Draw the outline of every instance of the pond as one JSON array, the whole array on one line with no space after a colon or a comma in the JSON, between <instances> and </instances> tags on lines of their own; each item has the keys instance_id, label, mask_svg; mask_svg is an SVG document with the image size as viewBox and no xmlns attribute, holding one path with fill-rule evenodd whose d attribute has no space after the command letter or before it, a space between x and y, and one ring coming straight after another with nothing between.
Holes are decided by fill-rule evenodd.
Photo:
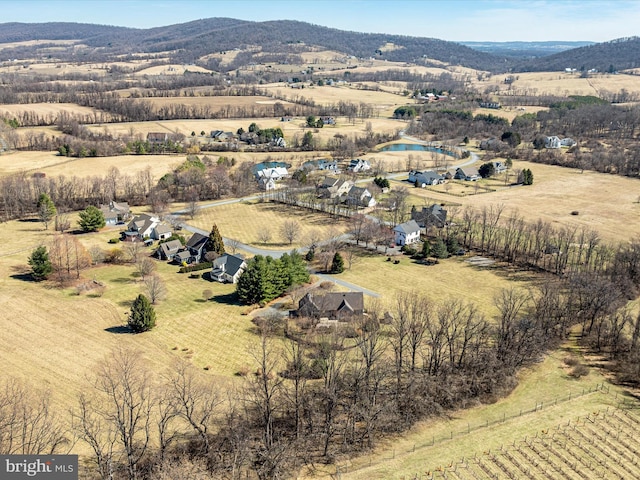
<instances>
[{"instance_id":1,"label":"pond","mask_svg":"<svg viewBox=\"0 0 640 480\"><path fill-rule=\"evenodd\" d=\"M437 147L425 145L417 144L399 143L391 144L381 148L380 151L383 152L414 151L433 152L451 156L458 157L457 153Z\"/></svg>"}]
</instances>

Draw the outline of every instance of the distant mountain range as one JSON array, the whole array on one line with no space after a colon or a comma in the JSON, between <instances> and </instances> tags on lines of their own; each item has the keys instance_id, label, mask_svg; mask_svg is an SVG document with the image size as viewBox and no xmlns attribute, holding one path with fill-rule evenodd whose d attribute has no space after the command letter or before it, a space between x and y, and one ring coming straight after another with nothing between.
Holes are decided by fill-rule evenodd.
<instances>
[{"instance_id":1,"label":"distant mountain range","mask_svg":"<svg viewBox=\"0 0 640 480\"><path fill-rule=\"evenodd\" d=\"M640 63L640 39L632 38L591 45L586 42L466 42L467 45L431 38L349 32L291 20L254 22L228 18L211 18L162 27L143 29L76 23L0 23L0 43L24 42L30 40L41 40L37 45L18 45L0 49L0 60L54 57L62 61L110 61L128 54L143 53L157 53L175 63L194 63L209 67L207 56L213 53L235 49L246 51L260 47L261 54L294 55L318 47L361 58L376 58L390 61L429 64L430 60L495 72L561 70L569 67L604 70L634 68ZM61 48L46 44L46 40L71 40L78 45ZM253 52L239 58L248 64L253 61Z\"/></svg>"},{"instance_id":2,"label":"distant mountain range","mask_svg":"<svg viewBox=\"0 0 640 480\"><path fill-rule=\"evenodd\" d=\"M465 42L460 43L471 48L498 56L518 58L535 58L554 54L585 46L593 45L596 42L580 41L571 42L565 41L554 41L532 42L517 41L507 42Z\"/></svg>"}]
</instances>

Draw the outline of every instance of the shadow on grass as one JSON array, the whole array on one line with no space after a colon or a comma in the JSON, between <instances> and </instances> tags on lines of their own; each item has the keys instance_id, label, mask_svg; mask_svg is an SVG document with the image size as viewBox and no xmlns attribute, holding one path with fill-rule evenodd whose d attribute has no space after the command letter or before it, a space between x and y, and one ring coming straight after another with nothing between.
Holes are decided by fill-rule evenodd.
<instances>
[{"instance_id":1,"label":"shadow on grass","mask_svg":"<svg viewBox=\"0 0 640 480\"><path fill-rule=\"evenodd\" d=\"M119 277L121 278L116 278L111 280L111 282L116 283L124 284L129 283L133 283L136 281L129 277Z\"/></svg>"},{"instance_id":2,"label":"shadow on grass","mask_svg":"<svg viewBox=\"0 0 640 480\"><path fill-rule=\"evenodd\" d=\"M210 300L219 303L229 305L234 305L239 306L239 300L237 294L234 292L226 294L221 294L212 296Z\"/></svg>"},{"instance_id":3,"label":"shadow on grass","mask_svg":"<svg viewBox=\"0 0 640 480\"><path fill-rule=\"evenodd\" d=\"M11 275L10 274L10 278L21 281L28 282L36 283L36 281L35 281L30 273L16 273Z\"/></svg>"},{"instance_id":4,"label":"shadow on grass","mask_svg":"<svg viewBox=\"0 0 640 480\"><path fill-rule=\"evenodd\" d=\"M118 302L118 305L129 308L132 306L134 300L123 300Z\"/></svg>"},{"instance_id":5,"label":"shadow on grass","mask_svg":"<svg viewBox=\"0 0 640 480\"><path fill-rule=\"evenodd\" d=\"M117 334L126 334L133 333L129 327L125 325L119 325L121 326L116 326L110 327L103 329L107 332Z\"/></svg>"},{"instance_id":6,"label":"shadow on grass","mask_svg":"<svg viewBox=\"0 0 640 480\"><path fill-rule=\"evenodd\" d=\"M35 218L26 218L24 219L19 219L18 222L25 223L42 223L39 219Z\"/></svg>"}]
</instances>

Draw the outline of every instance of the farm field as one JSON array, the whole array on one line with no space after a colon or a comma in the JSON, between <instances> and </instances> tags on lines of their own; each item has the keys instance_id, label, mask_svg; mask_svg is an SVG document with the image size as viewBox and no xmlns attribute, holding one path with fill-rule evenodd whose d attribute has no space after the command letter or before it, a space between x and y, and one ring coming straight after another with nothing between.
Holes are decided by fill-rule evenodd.
<instances>
[{"instance_id":1,"label":"farm field","mask_svg":"<svg viewBox=\"0 0 640 480\"><path fill-rule=\"evenodd\" d=\"M408 98L383 91L367 90L353 87L358 83L347 85L325 86L320 87L316 86L312 87L305 86L305 89L299 89L289 88L286 84L278 83L276 84L268 84L263 87L268 91L271 91L279 97L287 99L304 97L322 105L335 104L341 101L372 104L379 110L381 115L389 109L393 110L396 107L407 103Z\"/></svg>"},{"instance_id":2,"label":"farm field","mask_svg":"<svg viewBox=\"0 0 640 480\"><path fill-rule=\"evenodd\" d=\"M87 116L100 115L102 116L109 115L104 112L100 112L94 108L86 107L71 103L32 103L30 104L4 104L0 105L0 115L5 116L19 115L25 112L33 112L38 116L50 117L53 121L59 114L64 113Z\"/></svg>"},{"instance_id":3,"label":"farm field","mask_svg":"<svg viewBox=\"0 0 640 480\"><path fill-rule=\"evenodd\" d=\"M505 212L518 211L522 216L536 220L540 218L551 223L556 227L571 226L591 228L598 231L605 241L626 241L640 234L640 225L637 221L640 211L638 200L640 189L637 180L625 177L580 170L520 161L514 161L514 168L520 169L529 168L534 174L534 184L530 186L500 187L498 182L490 186L498 191L460 197L447 194L441 186L443 193L429 189L415 189L405 182L413 195L440 198L478 209L490 205L505 205ZM572 215L571 211L577 211L579 215ZM475 188L471 183L467 190Z\"/></svg>"},{"instance_id":4,"label":"farm field","mask_svg":"<svg viewBox=\"0 0 640 480\"><path fill-rule=\"evenodd\" d=\"M153 331L138 335L120 334L119 329L125 322L130 303L142 291L142 281L134 276L134 266L130 264L94 267L82 272L83 282L99 281L106 286L103 296L87 293L78 296L74 287L62 289L29 281L25 273L29 270L26 261L29 254L39 243L46 243L53 233L44 231L38 222L11 222L4 223L0 236L2 241L0 273L0 307L3 312L0 324L3 334L0 338L0 362L3 366L3 374L24 378L34 385L50 388L55 402L65 406L72 404L76 396L86 385L86 381L96 364L117 345L141 351L152 369L160 372L177 357L188 359L199 368L209 367L207 373L228 383L240 366L252 363L247 358L247 348L252 338L250 317L242 315L244 308L228 301L228 297L234 290L233 286L214 283L177 273L177 266L158 261L153 261L167 288L167 298L156 306L158 325ZM118 236L119 228L108 228L98 234L78 235L85 246L99 245L107 251L107 239ZM204 289L212 290L214 300L205 302L201 296ZM64 383L65 389L55 388Z\"/></svg>"},{"instance_id":5,"label":"farm field","mask_svg":"<svg viewBox=\"0 0 640 480\"><path fill-rule=\"evenodd\" d=\"M629 92L640 93L640 77L621 73L615 75L611 74L601 73L591 75L587 78L580 78L580 73L547 72L514 73L515 80L511 85L511 89L518 92L527 92L531 95L556 95L560 96L571 95L598 95L607 92L617 92L624 88ZM496 75L487 80L478 82L474 79L473 84L482 91L489 86L493 86L502 91L509 90L509 85L504 83L504 75Z\"/></svg>"},{"instance_id":6,"label":"farm field","mask_svg":"<svg viewBox=\"0 0 640 480\"><path fill-rule=\"evenodd\" d=\"M157 108L167 105L176 104L191 106L208 106L212 108L221 108L229 106L236 107L260 106L266 109L275 103L278 102L284 105L290 104L290 102L276 100L269 97L261 96L199 96L193 97L187 96L185 97L143 97L136 100L151 104Z\"/></svg>"},{"instance_id":7,"label":"farm field","mask_svg":"<svg viewBox=\"0 0 640 480\"><path fill-rule=\"evenodd\" d=\"M338 278L361 286L381 294L384 305L393 311L395 292L416 292L429 298L435 305L456 299L465 302L470 302L477 306L489 321L493 321L493 316L498 313L493 303L494 295L502 289L515 288L530 289L535 283L535 276L520 272L510 272L497 264L487 267L478 267L466 262L464 257L452 257L432 266L420 265L406 256L399 257L400 263L386 261L386 257L357 250L351 269L346 269Z\"/></svg>"},{"instance_id":8,"label":"farm field","mask_svg":"<svg viewBox=\"0 0 640 480\"><path fill-rule=\"evenodd\" d=\"M42 172L49 176L61 175L82 177L98 175L105 175L113 166L123 173L134 175L149 168L156 180L186 159L186 155L128 155L108 157L89 157L81 158L60 156L57 152L16 152L0 156L0 176L21 172Z\"/></svg>"}]
</instances>

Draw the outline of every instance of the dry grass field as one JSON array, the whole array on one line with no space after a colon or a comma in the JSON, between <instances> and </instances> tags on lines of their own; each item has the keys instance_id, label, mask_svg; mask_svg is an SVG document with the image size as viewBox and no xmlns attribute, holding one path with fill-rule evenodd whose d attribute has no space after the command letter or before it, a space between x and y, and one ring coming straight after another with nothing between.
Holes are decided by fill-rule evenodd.
<instances>
[{"instance_id":1,"label":"dry grass field","mask_svg":"<svg viewBox=\"0 0 640 480\"><path fill-rule=\"evenodd\" d=\"M497 312L493 303L494 295L502 289L515 288L530 288L535 279L533 276L517 272L512 272L497 264L487 267L478 267L466 262L464 257L453 257L431 266L421 265L405 256L399 257L400 263L386 261L386 257L357 251L351 269L347 269L339 278L382 294L382 302L393 311L393 303L395 299L395 292L416 292L426 296L437 304L453 299L457 299L475 304L488 320L492 321Z\"/></svg>"},{"instance_id":2,"label":"dry grass field","mask_svg":"<svg viewBox=\"0 0 640 480\"><path fill-rule=\"evenodd\" d=\"M31 104L4 104L0 105L0 116L6 116L19 115L25 112L33 112L39 116L55 118L62 113L66 113L87 116L97 114L96 110L92 108L69 103L33 103Z\"/></svg>"},{"instance_id":3,"label":"dry grass field","mask_svg":"<svg viewBox=\"0 0 640 480\"><path fill-rule=\"evenodd\" d=\"M125 321L131 302L142 289L142 282L134 276L134 267L130 265L96 267L82 272L83 281L97 280L107 286L101 298L88 293L77 296L74 288L59 289L47 283L35 284L24 277L28 254L40 243L46 243L52 233L43 231L40 222L6 222L0 232L0 259L0 307L3 312L0 324L3 334L0 338L0 360L4 375L23 377L36 386L50 388L55 402L68 406L83 388L95 365L117 345L142 351L152 368L161 371L176 357L186 358L199 368L209 367L206 373L228 381L241 365L252 364L247 358L247 349L253 337L249 317L242 315L244 309L230 301L229 296L234 290L233 286L214 283L177 273L177 267L156 260L157 271L167 286L167 298L157 306L158 324L153 331L135 336L118 332ZM97 244L108 250L107 239L117 236L117 229L107 229L97 234L79 235L80 240L88 246ZM211 289L215 299L205 302L202 298L203 289Z\"/></svg>"},{"instance_id":4,"label":"dry grass field","mask_svg":"<svg viewBox=\"0 0 640 480\"><path fill-rule=\"evenodd\" d=\"M264 86L267 91L273 91L278 97L288 99L304 97L313 101L321 105L336 104L340 101L371 104L377 108L381 115L385 115L388 110L393 111L397 106L406 104L408 99L400 95L382 91L360 89L356 87L358 84L307 87L300 89L288 88L286 84L278 83L276 84L268 84Z\"/></svg>"},{"instance_id":5,"label":"dry grass field","mask_svg":"<svg viewBox=\"0 0 640 480\"><path fill-rule=\"evenodd\" d=\"M640 76L620 73L615 75L603 73L591 75L587 78L580 78L580 73L548 72L515 73L516 80L511 84L511 89L521 94L526 93L530 95L555 95L559 96L574 95L599 95L606 92L616 93L623 88L636 94L640 93ZM501 91L509 90L509 85L504 83L505 75L495 75L487 80L479 81L473 79L473 85L482 92L488 87L492 86Z\"/></svg>"},{"instance_id":6,"label":"dry grass field","mask_svg":"<svg viewBox=\"0 0 640 480\"><path fill-rule=\"evenodd\" d=\"M329 219L326 215L315 213L285 205L270 203L249 203L243 202L202 209L193 220L187 220L188 224L209 231L215 223L223 236L266 249L290 249L308 246L312 237L324 240L348 230L348 225L345 221ZM297 239L291 245L281 236L280 231L283 224L292 220L297 221L300 225L300 232ZM271 234L271 239L264 244L261 240L261 234L266 231Z\"/></svg>"},{"instance_id":7,"label":"dry grass field","mask_svg":"<svg viewBox=\"0 0 640 480\"><path fill-rule=\"evenodd\" d=\"M636 179L587 171L580 174L580 170L519 161L514 161L514 169L530 168L534 176L534 184L530 186L505 187L500 181L487 184L498 191L475 195L455 196L446 194L443 187L437 187L441 192L430 189L416 189L404 182L412 194L456 202L478 209L484 206L501 204L505 206L505 212L517 211L523 216L532 220L543 219L558 227L566 226L587 227L598 231L604 240L625 242L640 235L640 224L637 220L640 216L640 185ZM465 189L463 184L456 183L451 192L455 193L457 188L474 191L474 184ZM577 211L579 215L572 215L572 211Z\"/></svg>"},{"instance_id":8,"label":"dry grass field","mask_svg":"<svg viewBox=\"0 0 640 480\"><path fill-rule=\"evenodd\" d=\"M148 168L156 180L185 160L186 155L128 155L109 157L92 157L80 158L59 156L56 152L22 152L0 155L0 176L20 172L42 172L50 176L60 175L81 177L99 175L105 175L111 167L116 167L122 173L133 175Z\"/></svg>"},{"instance_id":9,"label":"dry grass field","mask_svg":"<svg viewBox=\"0 0 640 480\"><path fill-rule=\"evenodd\" d=\"M214 109L218 109L229 106L234 107L266 106L272 105L278 101L269 97L261 96L198 96L196 97L148 97L137 99L147 103L151 103L156 108L167 105L176 104L191 106L208 106ZM281 104L285 105L289 104L289 102L279 101Z\"/></svg>"}]
</instances>

